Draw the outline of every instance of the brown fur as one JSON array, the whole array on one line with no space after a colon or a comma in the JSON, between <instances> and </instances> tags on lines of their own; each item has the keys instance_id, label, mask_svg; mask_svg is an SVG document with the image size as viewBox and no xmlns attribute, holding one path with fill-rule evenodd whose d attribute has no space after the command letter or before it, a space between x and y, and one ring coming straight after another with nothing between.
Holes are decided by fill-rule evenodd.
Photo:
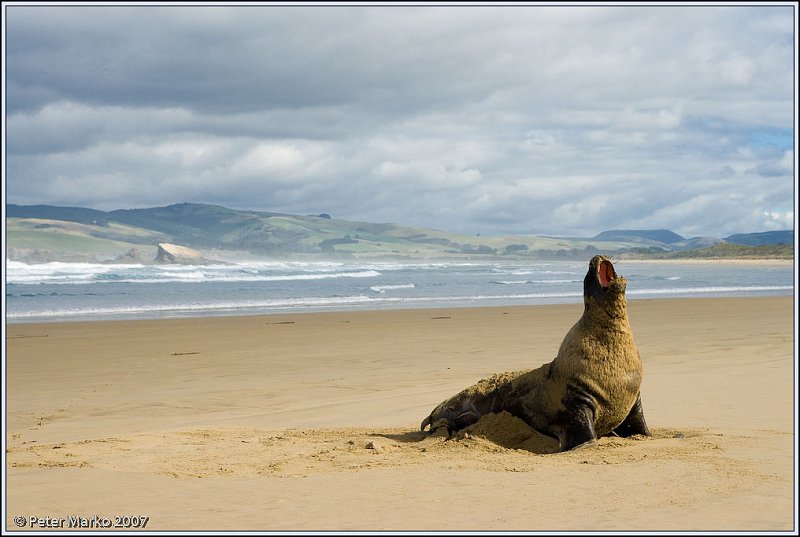
<instances>
[{"instance_id":1,"label":"brown fur","mask_svg":"<svg viewBox=\"0 0 800 537\"><path fill-rule=\"evenodd\" d=\"M476 422L483 414L507 411L541 433L558 438L562 450L571 449L594 441L597 437L612 434L627 436L634 434L650 434L644 420L639 393L642 376L642 364L629 324L625 297L626 279L617 276L609 259L596 255L590 262L584 285L584 313L566 335L554 360L536 369L497 374L481 381L439 404L421 424L422 429L429 425L432 431L445 426L450 433Z\"/></svg>"}]
</instances>

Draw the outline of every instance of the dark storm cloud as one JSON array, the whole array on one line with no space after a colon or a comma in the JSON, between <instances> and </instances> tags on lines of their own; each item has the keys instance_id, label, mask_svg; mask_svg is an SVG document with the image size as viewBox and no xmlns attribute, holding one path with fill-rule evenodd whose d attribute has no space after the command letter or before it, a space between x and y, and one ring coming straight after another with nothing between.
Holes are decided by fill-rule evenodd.
<instances>
[{"instance_id":1,"label":"dark storm cloud","mask_svg":"<svg viewBox=\"0 0 800 537\"><path fill-rule=\"evenodd\" d=\"M400 8L368 9L353 7L248 7L168 8L111 6L107 7L37 8L15 8L9 13L8 64L10 111L34 108L58 99L109 105L184 107L203 112L233 113L276 108L315 107L355 104L394 112L441 104L443 96L474 99L491 90L493 81L464 81L476 67L483 64L481 45L485 38L471 36L472 46L463 47L471 25L478 25L480 9L468 14L466 24L450 26L449 9L412 10Z\"/></svg>"}]
</instances>

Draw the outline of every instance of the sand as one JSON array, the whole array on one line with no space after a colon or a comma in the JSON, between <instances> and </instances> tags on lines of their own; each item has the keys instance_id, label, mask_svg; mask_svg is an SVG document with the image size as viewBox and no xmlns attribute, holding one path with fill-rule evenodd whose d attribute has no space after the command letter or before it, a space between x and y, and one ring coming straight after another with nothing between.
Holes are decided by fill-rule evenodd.
<instances>
[{"instance_id":1,"label":"sand","mask_svg":"<svg viewBox=\"0 0 800 537\"><path fill-rule=\"evenodd\" d=\"M34 516L64 529L86 517L85 524L146 523L146 530L516 530L791 531L795 529L794 298L764 298L631 300L628 314L645 366L642 400L653 438L602 438L598 445L567 453L550 453L547 442L511 416L491 415L454 439L419 434L419 423L439 402L491 373L535 367L552 359L564 335L581 314L582 305L410 310L109 322L7 325L6 381L6 529L15 530L14 516L22 516L29 530Z\"/></svg>"}]
</instances>

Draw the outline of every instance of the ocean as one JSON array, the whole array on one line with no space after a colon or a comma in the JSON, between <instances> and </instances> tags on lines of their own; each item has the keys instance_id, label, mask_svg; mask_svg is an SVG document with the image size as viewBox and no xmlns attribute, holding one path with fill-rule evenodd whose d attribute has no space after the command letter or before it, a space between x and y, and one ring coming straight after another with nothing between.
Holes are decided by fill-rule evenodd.
<instances>
[{"instance_id":1,"label":"ocean","mask_svg":"<svg viewBox=\"0 0 800 537\"><path fill-rule=\"evenodd\" d=\"M249 262L232 265L191 266L67 263L26 264L9 260L6 267L6 321L11 322L107 320L354 310L578 303L582 302L582 282L588 266L588 261L435 263L417 262ZM615 264L618 273L628 278L627 299L656 298L793 295L793 266L789 264L675 263L620 261Z\"/></svg>"}]
</instances>

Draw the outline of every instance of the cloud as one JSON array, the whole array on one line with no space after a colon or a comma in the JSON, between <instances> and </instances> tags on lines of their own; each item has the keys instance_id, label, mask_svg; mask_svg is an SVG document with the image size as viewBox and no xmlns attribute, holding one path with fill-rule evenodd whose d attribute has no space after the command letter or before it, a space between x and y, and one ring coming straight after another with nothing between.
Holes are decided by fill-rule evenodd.
<instances>
[{"instance_id":1,"label":"cloud","mask_svg":"<svg viewBox=\"0 0 800 537\"><path fill-rule=\"evenodd\" d=\"M793 225L794 21L792 7L689 6L449 6L427 7L393 6L38 6L11 5L6 8L7 190L9 203L75 204L107 209L191 201L225 204L232 207L311 214L326 212L340 218L409 224L471 233L592 235L609 228L670 228L682 234L723 235Z\"/></svg>"},{"instance_id":2,"label":"cloud","mask_svg":"<svg viewBox=\"0 0 800 537\"><path fill-rule=\"evenodd\" d=\"M778 230L790 228L793 228L794 220L794 211L788 211L784 212L763 212L764 220L764 224L765 228Z\"/></svg>"}]
</instances>

